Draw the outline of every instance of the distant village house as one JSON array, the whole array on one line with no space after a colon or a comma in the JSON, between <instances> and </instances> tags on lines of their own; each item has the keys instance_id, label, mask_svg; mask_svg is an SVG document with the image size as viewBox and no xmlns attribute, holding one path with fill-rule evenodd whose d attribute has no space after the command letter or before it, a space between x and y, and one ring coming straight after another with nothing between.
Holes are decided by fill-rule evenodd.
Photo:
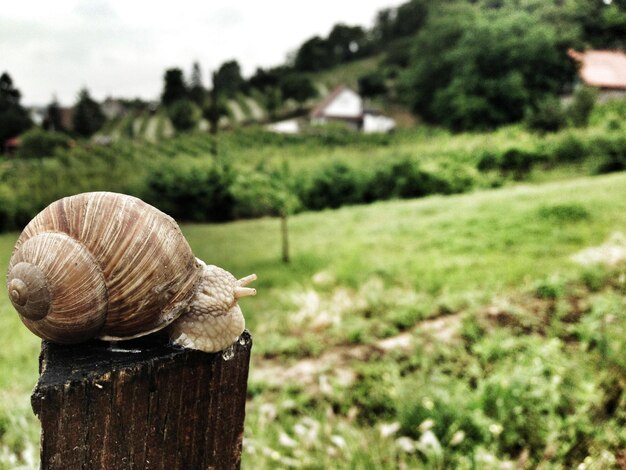
<instances>
[{"instance_id":1,"label":"distant village house","mask_svg":"<svg viewBox=\"0 0 626 470\"><path fill-rule=\"evenodd\" d=\"M394 131L396 125L395 121L379 112L365 108L363 98L357 93L348 87L343 85L337 87L318 104L313 109L309 115L309 121L311 125L321 125L334 122L342 123L351 128L367 133L382 133ZM268 129L278 133L294 134L300 132L300 123L296 118L268 125Z\"/></svg>"},{"instance_id":2,"label":"distant village house","mask_svg":"<svg viewBox=\"0 0 626 470\"><path fill-rule=\"evenodd\" d=\"M364 133L383 132L389 132L395 129L395 121L379 112L365 108L362 97L357 93L351 89L345 86L339 86L313 109L310 116L312 124L324 124L330 122L342 122L358 130L362 130Z\"/></svg>"}]
</instances>

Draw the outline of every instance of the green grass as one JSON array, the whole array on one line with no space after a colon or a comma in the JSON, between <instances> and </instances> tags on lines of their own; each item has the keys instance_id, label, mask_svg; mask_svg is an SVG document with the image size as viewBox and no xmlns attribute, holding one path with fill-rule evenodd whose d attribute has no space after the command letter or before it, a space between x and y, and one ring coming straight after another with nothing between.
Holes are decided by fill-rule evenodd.
<instances>
[{"instance_id":1,"label":"green grass","mask_svg":"<svg viewBox=\"0 0 626 470\"><path fill-rule=\"evenodd\" d=\"M515 460L528 448L530 465L539 463L542 453L563 442L550 465L574 466L589 456L595 462L603 462L602 452L615 453L626 441L619 415L598 415L612 378L599 368L593 344L607 340L606 352L623 344L623 338L599 336L593 322L604 321L608 311L622 323L624 308L618 274L591 271L572 262L570 256L586 247L600 244L616 231L626 232L626 174L581 178L538 185L521 185L464 195L386 202L315 213L303 213L289 218L292 264L280 262L279 221L271 218L216 225L186 225L182 227L197 257L242 276L256 271L258 296L241 302L255 340L244 452L244 468L274 468L300 463L309 468L394 468L402 462L411 468L480 467L482 459ZM27 399L37 377L38 340L20 325L2 289L0 293L0 443L14 455L36 445L37 427ZM326 372L327 388L291 381L276 387L253 373L270 363L286 367L304 357L322 357L334 348L366 346L405 330L417 341L412 351L373 356L370 361L349 360L343 365L357 375L348 388L330 371ZM412 327L425 318L455 314L463 315L463 338L449 344L433 343ZM584 289L579 298L591 305L575 325L543 320L541 307L567 318L571 291ZM504 297L509 303L507 327L494 326L484 318L483 310ZM17 234L0 235L0 265L6 266ZM400 428L392 438L380 438L380 425L398 422ZM394 439L401 437L420 449L405 453ZM518 410L533 419L536 436L514 412ZM435 436L438 445L419 443ZM319 323L319 315L326 315L331 321Z\"/></svg>"}]
</instances>

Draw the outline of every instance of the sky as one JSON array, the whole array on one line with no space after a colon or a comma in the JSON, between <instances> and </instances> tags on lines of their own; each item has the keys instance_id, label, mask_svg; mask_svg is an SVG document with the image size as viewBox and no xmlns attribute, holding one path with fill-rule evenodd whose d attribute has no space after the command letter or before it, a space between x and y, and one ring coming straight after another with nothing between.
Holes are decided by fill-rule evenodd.
<instances>
[{"instance_id":1,"label":"sky","mask_svg":"<svg viewBox=\"0 0 626 470\"><path fill-rule=\"evenodd\" d=\"M258 68L279 65L307 39L317 34L326 36L336 22L371 27L377 11L402 4L405 0L317 0L313 1L275 0L177 0L173 1L117 0L19 0L0 12L0 73L7 71L22 94L22 105L46 105L56 95L61 105L71 105L82 87L86 87L95 99L101 100L108 96L130 98L157 99L162 89L164 72L167 68L178 67L190 76L193 61L199 61L206 86L210 72L227 60L237 59L245 76L250 76Z\"/></svg>"}]
</instances>

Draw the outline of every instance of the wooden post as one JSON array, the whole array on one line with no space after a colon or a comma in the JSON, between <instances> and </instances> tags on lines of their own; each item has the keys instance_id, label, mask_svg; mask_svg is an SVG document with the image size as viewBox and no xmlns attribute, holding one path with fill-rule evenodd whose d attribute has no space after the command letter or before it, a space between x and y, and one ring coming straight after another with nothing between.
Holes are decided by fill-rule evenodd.
<instances>
[{"instance_id":1,"label":"wooden post","mask_svg":"<svg viewBox=\"0 0 626 470\"><path fill-rule=\"evenodd\" d=\"M32 408L42 423L41 446L41 466L42 470L103 469L224 469L239 468L241 455L251 337L247 330L236 344L223 352L211 354L168 346L166 338L153 336L117 343L94 341L76 346L60 346L43 341L40 359L40 378L31 398Z\"/></svg>"}]
</instances>

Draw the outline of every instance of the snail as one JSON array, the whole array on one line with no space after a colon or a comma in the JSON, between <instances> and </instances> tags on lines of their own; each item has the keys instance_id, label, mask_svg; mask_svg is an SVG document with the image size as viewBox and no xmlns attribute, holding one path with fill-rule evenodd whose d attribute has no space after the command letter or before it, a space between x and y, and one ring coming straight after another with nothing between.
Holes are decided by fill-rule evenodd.
<instances>
[{"instance_id":1,"label":"snail","mask_svg":"<svg viewBox=\"0 0 626 470\"><path fill-rule=\"evenodd\" d=\"M245 286L257 278L254 274L238 279L218 266L208 265L196 258L174 219L139 199L128 195L106 192L90 192L64 198L54 202L41 212L26 226L15 245L8 269L7 284L10 299L24 324L36 335L51 342L73 344L93 338L112 341L135 338L167 328L173 343L185 347L211 352L219 351L235 342L244 330L244 318L237 302L239 298L256 294L256 290Z\"/></svg>"}]
</instances>

